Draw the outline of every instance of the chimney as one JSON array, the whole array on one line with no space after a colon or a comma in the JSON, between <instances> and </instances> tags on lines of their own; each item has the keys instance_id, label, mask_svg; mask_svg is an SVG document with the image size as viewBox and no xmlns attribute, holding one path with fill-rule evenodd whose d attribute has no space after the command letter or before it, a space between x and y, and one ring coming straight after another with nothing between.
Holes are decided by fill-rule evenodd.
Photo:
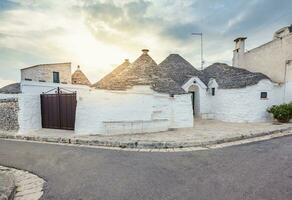
<instances>
[{"instance_id":1,"label":"chimney","mask_svg":"<svg viewBox=\"0 0 292 200\"><path fill-rule=\"evenodd\" d=\"M143 54L148 54L149 50L147 49L142 49Z\"/></svg>"},{"instance_id":2,"label":"chimney","mask_svg":"<svg viewBox=\"0 0 292 200\"><path fill-rule=\"evenodd\" d=\"M244 37L240 37L234 40L235 44L235 48L233 52L233 66L236 67L240 67L242 64L245 51L245 40L248 38Z\"/></svg>"},{"instance_id":3,"label":"chimney","mask_svg":"<svg viewBox=\"0 0 292 200\"><path fill-rule=\"evenodd\" d=\"M245 51L245 40L248 38L244 37L240 37L234 40L235 44L235 50L239 50L243 52Z\"/></svg>"}]
</instances>

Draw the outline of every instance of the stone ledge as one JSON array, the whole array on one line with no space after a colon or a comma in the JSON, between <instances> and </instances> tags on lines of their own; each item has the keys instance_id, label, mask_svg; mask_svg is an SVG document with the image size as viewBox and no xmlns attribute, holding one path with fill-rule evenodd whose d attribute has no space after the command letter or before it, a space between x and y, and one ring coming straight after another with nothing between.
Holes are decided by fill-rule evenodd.
<instances>
[{"instance_id":1,"label":"stone ledge","mask_svg":"<svg viewBox=\"0 0 292 200\"><path fill-rule=\"evenodd\" d=\"M18 99L16 98L6 98L4 99L0 99L0 103L5 103L14 102L18 102Z\"/></svg>"}]
</instances>

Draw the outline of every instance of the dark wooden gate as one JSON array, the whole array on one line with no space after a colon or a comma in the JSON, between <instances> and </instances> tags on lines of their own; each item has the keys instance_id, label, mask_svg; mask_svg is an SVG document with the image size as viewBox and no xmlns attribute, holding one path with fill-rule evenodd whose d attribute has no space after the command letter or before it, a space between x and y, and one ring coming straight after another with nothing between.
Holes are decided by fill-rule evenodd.
<instances>
[{"instance_id":1,"label":"dark wooden gate","mask_svg":"<svg viewBox=\"0 0 292 200\"><path fill-rule=\"evenodd\" d=\"M42 123L42 127L45 128L59 129L74 130L75 123L76 107L77 103L76 98L76 93L60 93L60 89L57 90L59 91L55 94L41 94L41 105Z\"/></svg>"}]
</instances>

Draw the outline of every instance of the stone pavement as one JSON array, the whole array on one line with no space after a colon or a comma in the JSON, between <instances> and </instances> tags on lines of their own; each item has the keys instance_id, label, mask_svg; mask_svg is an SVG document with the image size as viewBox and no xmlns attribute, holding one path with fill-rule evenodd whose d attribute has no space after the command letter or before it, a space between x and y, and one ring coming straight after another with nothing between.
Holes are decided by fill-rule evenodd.
<instances>
[{"instance_id":1,"label":"stone pavement","mask_svg":"<svg viewBox=\"0 0 292 200\"><path fill-rule=\"evenodd\" d=\"M85 136L75 135L73 131L58 130L50 129L44 129L25 135L17 135L13 132L0 134L0 138L13 139L20 139L36 141L85 145L107 147L115 147L133 149L161 149L178 148L201 147L235 141L274 134L292 129L292 123L284 124L262 123L229 123L212 120L195 120L193 128L187 128L174 130L165 132L153 133L136 134L116 135L112 136L96 135Z\"/></svg>"},{"instance_id":2,"label":"stone pavement","mask_svg":"<svg viewBox=\"0 0 292 200\"><path fill-rule=\"evenodd\" d=\"M0 200L37 200L43 195L43 189L45 181L39 177L33 174L26 171L0 166ZM1 172L7 176L1 176ZM3 198L1 199L1 193L3 194ZM3 193L1 188L5 189ZM1 181L4 180L4 182Z\"/></svg>"},{"instance_id":3,"label":"stone pavement","mask_svg":"<svg viewBox=\"0 0 292 200\"><path fill-rule=\"evenodd\" d=\"M6 171L1 171L0 169L0 200L12 200L14 196L16 188L14 177L10 172Z\"/></svg>"}]
</instances>

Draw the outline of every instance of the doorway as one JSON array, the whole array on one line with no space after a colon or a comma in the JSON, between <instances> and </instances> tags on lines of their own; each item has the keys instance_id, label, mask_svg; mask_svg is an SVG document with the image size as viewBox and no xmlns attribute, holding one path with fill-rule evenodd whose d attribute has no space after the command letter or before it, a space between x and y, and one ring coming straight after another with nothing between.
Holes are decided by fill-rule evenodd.
<instances>
[{"instance_id":1,"label":"doorway","mask_svg":"<svg viewBox=\"0 0 292 200\"><path fill-rule=\"evenodd\" d=\"M74 130L75 124L76 107L77 103L76 97L76 93L60 93L58 88L58 93L56 94L41 94L41 106L42 126L43 128L60 129L70 130Z\"/></svg>"},{"instance_id":2,"label":"doorway","mask_svg":"<svg viewBox=\"0 0 292 200\"><path fill-rule=\"evenodd\" d=\"M195 101L196 97L195 99L196 95L195 92L191 92L190 91L191 95L192 106L193 112L194 117L196 115L195 106Z\"/></svg>"},{"instance_id":3,"label":"doorway","mask_svg":"<svg viewBox=\"0 0 292 200\"><path fill-rule=\"evenodd\" d=\"M191 85L188 90L188 91L191 95L191 99L193 114L194 117L196 117L200 115L200 106L199 91L199 87L196 85Z\"/></svg>"}]
</instances>

